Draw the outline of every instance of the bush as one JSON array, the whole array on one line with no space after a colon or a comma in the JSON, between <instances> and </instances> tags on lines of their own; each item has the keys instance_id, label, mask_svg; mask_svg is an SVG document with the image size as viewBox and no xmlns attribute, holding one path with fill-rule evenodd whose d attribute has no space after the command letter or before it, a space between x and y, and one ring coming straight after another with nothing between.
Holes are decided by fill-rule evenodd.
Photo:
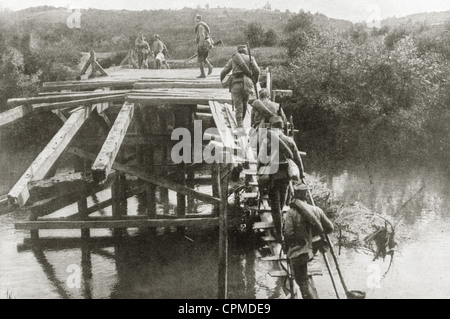
<instances>
[{"instance_id":1,"label":"bush","mask_svg":"<svg viewBox=\"0 0 450 319\"><path fill-rule=\"evenodd\" d=\"M318 30L314 25L312 15L302 12L297 14L290 18L285 26L284 30L286 34L286 37L283 42L283 45L287 48L289 57L294 58L303 52L310 45L315 41L318 35Z\"/></svg>"},{"instance_id":2,"label":"bush","mask_svg":"<svg viewBox=\"0 0 450 319\"><path fill-rule=\"evenodd\" d=\"M265 41L265 34L264 30L262 26L259 22L253 22L248 24L246 29L246 33L248 37L249 44L253 47L258 47L263 45Z\"/></svg>"},{"instance_id":3,"label":"bush","mask_svg":"<svg viewBox=\"0 0 450 319\"><path fill-rule=\"evenodd\" d=\"M407 36L398 40L390 50L386 49L382 39L376 38L357 45L350 38L322 34L322 41L311 43L305 47L291 59L289 66L282 66L274 69L275 87L293 89L294 95L285 108L288 113L293 115L295 124L301 131L300 145L307 151L337 158L378 159L382 157L400 160L407 159L426 160L432 154L448 158L450 139L445 123L448 118L448 102L445 98L446 78L450 76L450 67L441 55L432 53L421 54L412 38Z\"/></svg>"},{"instance_id":4,"label":"bush","mask_svg":"<svg viewBox=\"0 0 450 319\"><path fill-rule=\"evenodd\" d=\"M278 35L273 29L269 29L269 30L265 32L263 45L264 44L266 46L273 46L277 45L278 41Z\"/></svg>"}]
</instances>

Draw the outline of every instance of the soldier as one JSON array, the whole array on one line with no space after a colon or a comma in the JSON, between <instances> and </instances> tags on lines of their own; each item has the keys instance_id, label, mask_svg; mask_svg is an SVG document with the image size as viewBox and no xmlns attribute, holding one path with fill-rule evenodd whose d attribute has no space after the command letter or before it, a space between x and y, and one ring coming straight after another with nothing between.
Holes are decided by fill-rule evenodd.
<instances>
[{"instance_id":1,"label":"soldier","mask_svg":"<svg viewBox=\"0 0 450 319\"><path fill-rule=\"evenodd\" d=\"M228 73L232 72L230 85L229 89L231 93L233 104L235 108L238 129L240 134L243 134L243 119L244 119L248 101L250 96L256 89L253 83L257 83L259 79L260 70L254 57L250 60L246 45L238 45L237 51L227 63L223 70L221 72L220 78L221 83Z\"/></svg>"},{"instance_id":2,"label":"soldier","mask_svg":"<svg viewBox=\"0 0 450 319\"><path fill-rule=\"evenodd\" d=\"M208 75L212 74L213 67L207 58L209 53L209 51L212 47L212 41L210 37L210 28L206 23L202 21L202 16L197 14L195 18L195 29L198 57L198 61L201 74L197 78L204 78L206 77L204 69L204 62L208 68Z\"/></svg>"},{"instance_id":3,"label":"soldier","mask_svg":"<svg viewBox=\"0 0 450 319\"><path fill-rule=\"evenodd\" d=\"M301 160L297 146L293 139L283 134L283 122L281 116L273 116L270 120L270 129L266 130L267 136L262 135L261 145L258 156L258 172L259 178L258 182L261 192L268 194L272 217L274 223L275 233L275 237L278 242L282 243L282 211L285 204L287 191L291 177L289 175L289 166L288 159L292 160L299 169L299 175L295 179L304 179ZM272 149L274 145L277 149Z\"/></svg>"},{"instance_id":4,"label":"soldier","mask_svg":"<svg viewBox=\"0 0 450 319\"><path fill-rule=\"evenodd\" d=\"M287 119L283 110L278 103L272 102L269 97L269 93L268 93L267 89L262 89L259 93L259 97L265 109L263 110L258 110L261 104L256 101L252 104L253 108L251 114L251 126L254 128L258 127L262 122L267 124L272 116L280 115L283 120L285 126L287 122Z\"/></svg>"},{"instance_id":5,"label":"soldier","mask_svg":"<svg viewBox=\"0 0 450 319\"><path fill-rule=\"evenodd\" d=\"M155 62L155 69L161 69L162 65L164 65L168 68L170 67L167 63L165 58L167 54L167 49L166 45L162 42L160 36L157 34L155 34L154 37L153 47L153 51L155 59L154 64Z\"/></svg>"},{"instance_id":6,"label":"soldier","mask_svg":"<svg viewBox=\"0 0 450 319\"><path fill-rule=\"evenodd\" d=\"M326 247L326 242L321 237L332 232L334 227L321 208L308 204L306 201L308 189L306 185L301 182L294 184L294 198L289 207L291 207L285 215L284 232L285 247L287 250L287 255L292 265L295 280L301 291L303 299L315 299L315 295L309 282L308 269L308 263L319 249L322 253Z\"/></svg>"},{"instance_id":7,"label":"soldier","mask_svg":"<svg viewBox=\"0 0 450 319\"><path fill-rule=\"evenodd\" d=\"M138 57L138 65L139 69L147 67L148 69L147 61L148 59L148 55L151 51L149 44L145 41L145 37L143 34L135 40L135 49L137 53Z\"/></svg>"}]
</instances>

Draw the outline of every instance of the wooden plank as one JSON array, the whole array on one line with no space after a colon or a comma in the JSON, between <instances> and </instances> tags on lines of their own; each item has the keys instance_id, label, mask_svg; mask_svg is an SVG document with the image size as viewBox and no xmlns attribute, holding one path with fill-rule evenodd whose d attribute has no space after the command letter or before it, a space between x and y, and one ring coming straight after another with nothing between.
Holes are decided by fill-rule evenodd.
<instances>
[{"instance_id":1,"label":"wooden plank","mask_svg":"<svg viewBox=\"0 0 450 319\"><path fill-rule=\"evenodd\" d=\"M208 103L211 99L222 103L231 103L231 96L215 96L217 97L212 96L202 97L203 96L192 97L188 97L182 96L178 97L174 96L156 96L137 94L128 94L126 97L127 100L132 103L141 103L142 105L146 105L157 106L165 104L172 105L192 105L203 104Z\"/></svg>"},{"instance_id":2,"label":"wooden plank","mask_svg":"<svg viewBox=\"0 0 450 319\"><path fill-rule=\"evenodd\" d=\"M19 119L32 112L34 108L30 105L21 105L11 109L0 113L0 127L9 123L13 122L18 119Z\"/></svg>"},{"instance_id":3,"label":"wooden plank","mask_svg":"<svg viewBox=\"0 0 450 319\"><path fill-rule=\"evenodd\" d=\"M122 228L160 227L177 227L181 226L188 227L211 227L216 226L220 223L218 218L186 218L182 219L151 219L129 220L128 219L118 220L90 221L92 220L82 221L35 221L19 222L15 224L15 229L20 230L47 229L74 229Z\"/></svg>"},{"instance_id":4,"label":"wooden plank","mask_svg":"<svg viewBox=\"0 0 450 319\"><path fill-rule=\"evenodd\" d=\"M271 96L272 101L277 102L281 101L279 100L281 99L291 97L293 96L293 91L291 90L272 90Z\"/></svg>"},{"instance_id":5,"label":"wooden plank","mask_svg":"<svg viewBox=\"0 0 450 319\"><path fill-rule=\"evenodd\" d=\"M110 95L92 98L78 100L62 102L48 103L32 104L33 110L42 111L57 110L83 106L90 106L94 104L108 102L123 102L125 98L125 94L116 94L113 92L111 92Z\"/></svg>"},{"instance_id":6,"label":"wooden plank","mask_svg":"<svg viewBox=\"0 0 450 319\"><path fill-rule=\"evenodd\" d=\"M272 88L272 81L271 74L269 66L267 69L266 67L266 88L268 92L270 98L272 95L271 96Z\"/></svg>"},{"instance_id":7,"label":"wooden plank","mask_svg":"<svg viewBox=\"0 0 450 319\"><path fill-rule=\"evenodd\" d=\"M113 169L119 171L135 176L143 180L154 184L161 187L169 189L174 191L179 192L185 195L190 195L198 199L207 203L213 204L220 203L220 199L214 197L175 183L165 178L156 176L134 168L115 162L114 162L112 166ZM95 158L94 154L89 153L77 148L68 148L67 151L73 154L89 159Z\"/></svg>"},{"instance_id":8,"label":"wooden plank","mask_svg":"<svg viewBox=\"0 0 450 319\"><path fill-rule=\"evenodd\" d=\"M75 173L67 173L59 174L49 179L36 181L28 181L28 189L30 194L30 198L44 198L49 197L56 194L67 193L68 189L75 191L80 191L85 188L88 184L92 182L92 179L86 179L83 172L79 172Z\"/></svg>"},{"instance_id":9,"label":"wooden plank","mask_svg":"<svg viewBox=\"0 0 450 319\"><path fill-rule=\"evenodd\" d=\"M215 82L207 83L185 82L177 81L179 82L138 82L133 85L133 89L145 89L166 88L222 88L222 85L219 81Z\"/></svg>"},{"instance_id":10,"label":"wooden plank","mask_svg":"<svg viewBox=\"0 0 450 319\"><path fill-rule=\"evenodd\" d=\"M273 270L275 271L270 271L269 274L272 277L284 277L288 276L287 272L284 270ZM319 269L308 269L308 276L322 276L322 271Z\"/></svg>"},{"instance_id":11,"label":"wooden plank","mask_svg":"<svg viewBox=\"0 0 450 319\"><path fill-rule=\"evenodd\" d=\"M94 180L94 181L99 182L103 181L107 176L118 153L122 142L133 117L134 111L134 105L127 102L125 102L114 123L103 145L103 146L91 168Z\"/></svg>"},{"instance_id":12,"label":"wooden plank","mask_svg":"<svg viewBox=\"0 0 450 319\"><path fill-rule=\"evenodd\" d=\"M42 88L42 92L49 92L65 90L77 91L88 90L94 90L100 88L108 87L112 89L132 89L134 84L136 83L136 80L121 80L117 81L107 81L93 82L85 81L87 82L69 83L65 83L61 84L50 82L45 82Z\"/></svg>"},{"instance_id":13,"label":"wooden plank","mask_svg":"<svg viewBox=\"0 0 450 319\"><path fill-rule=\"evenodd\" d=\"M228 188L228 177L222 180L222 176L219 176L219 188L218 190L220 195L221 201L219 208L219 239L218 282L218 299L227 299L228 295L227 293L228 271L228 216L227 212ZM230 164L220 165L218 163L218 170L223 172L223 166L231 166Z\"/></svg>"},{"instance_id":14,"label":"wooden plank","mask_svg":"<svg viewBox=\"0 0 450 319\"><path fill-rule=\"evenodd\" d=\"M135 145L148 145L155 146L159 145L163 143L168 143L169 145L177 143L179 141L170 141L170 137L160 136L154 136L150 142L146 137L142 136L130 135L126 135L122 141L122 145L128 145L126 146ZM103 145L105 137L96 137L94 138L78 138L74 139L70 145L74 147L79 147L97 145Z\"/></svg>"},{"instance_id":15,"label":"wooden plank","mask_svg":"<svg viewBox=\"0 0 450 319\"><path fill-rule=\"evenodd\" d=\"M51 140L44 149L37 157L10 191L8 194L8 199L10 204L15 206L18 205L20 206L25 204L29 198L28 181L43 179L50 170L59 157L86 120L88 119L93 109L92 107L85 107L74 113L69 118L58 132Z\"/></svg>"},{"instance_id":16,"label":"wooden plank","mask_svg":"<svg viewBox=\"0 0 450 319\"><path fill-rule=\"evenodd\" d=\"M221 138L222 142L226 147L231 149L235 148L234 138L233 137L228 127L224 118L223 111L224 106L221 104L215 101L210 101L209 103L211 111L212 114Z\"/></svg>"},{"instance_id":17,"label":"wooden plank","mask_svg":"<svg viewBox=\"0 0 450 319\"><path fill-rule=\"evenodd\" d=\"M253 229L269 229L274 227L273 223L271 222L256 222L255 224L254 222Z\"/></svg>"},{"instance_id":18,"label":"wooden plank","mask_svg":"<svg viewBox=\"0 0 450 319\"><path fill-rule=\"evenodd\" d=\"M210 106L208 105L197 105L196 108L196 112L201 113L210 113L211 111Z\"/></svg>"},{"instance_id":19,"label":"wooden plank","mask_svg":"<svg viewBox=\"0 0 450 319\"><path fill-rule=\"evenodd\" d=\"M72 100L80 100L98 97L109 96L113 94L109 91L100 92L81 93L65 94L53 95L33 97L23 98L13 98L8 100L7 105L13 106L22 105L36 104L41 103L54 103L71 101L76 102ZM114 91L114 95L125 94L131 91L128 90L118 90Z\"/></svg>"}]
</instances>

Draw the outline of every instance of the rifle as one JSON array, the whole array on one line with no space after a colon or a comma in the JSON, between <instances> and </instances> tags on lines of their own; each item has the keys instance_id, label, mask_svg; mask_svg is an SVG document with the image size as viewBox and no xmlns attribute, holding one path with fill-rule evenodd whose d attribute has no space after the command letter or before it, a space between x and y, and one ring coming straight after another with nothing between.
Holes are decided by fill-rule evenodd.
<instances>
[{"instance_id":1,"label":"rifle","mask_svg":"<svg viewBox=\"0 0 450 319\"><path fill-rule=\"evenodd\" d=\"M251 53L250 46L249 42L247 42L248 54L249 54L250 64L251 71L253 72L253 66ZM252 79L254 86L256 99L259 99L259 95L257 87L257 83L256 78L255 80L253 76Z\"/></svg>"},{"instance_id":2,"label":"rifle","mask_svg":"<svg viewBox=\"0 0 450 319\"><path fill-rule=\"evenodd\" d=\"M196 56L197 58L198 53L195 53L195 54L186 60L185 59L185 63L195 58ZM215 46L223 44L223 41L222 40L219 40L215 42L214 41L213 46Z\"/></svg>"}]
</instances>

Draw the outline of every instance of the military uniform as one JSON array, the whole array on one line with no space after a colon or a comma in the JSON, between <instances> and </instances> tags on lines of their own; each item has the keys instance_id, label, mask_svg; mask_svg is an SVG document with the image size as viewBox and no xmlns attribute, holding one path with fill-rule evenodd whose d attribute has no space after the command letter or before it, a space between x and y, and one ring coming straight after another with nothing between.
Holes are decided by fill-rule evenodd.
<instances>
[{"instance_id":1,"label":"military uniform","mask_svg":"<svg viewBox=\"0 0 450 319\"><path fill-rule=\"evenodd\" d=\"M263 89L260 93L260 100L273 115L277 115L281 117L285 125L287 123L287 119L283 110L278 103L277 103L270 101L268 97L266 96L263 97ZM251 126L255 128L259 126L260 126L261 122L268 123L269 123L270 117L271 116L264 115L259 112L256 108L252 108L251 117Z\"/></svg>"},{"instance_id":2,"label":"military uniform","mask_svg":"<svg viewBox=\"0 0 450 319\"><path fill-rule=\"evenodd\" d=\"M208 70L208 74L212 73L213 68L211 64L207 58L209 54L209 50L210 50L212 46L210 36L210 28L205 22L201 21L201 16L196 16L196 22L195 29L197 48L198 57L198 61L201 73L199 77L205 77L204 67L203 63L207 64Z\"/></svg>"},{"instance_id":3,"label":"military uniform","mask_svg":"<svg viewBox=\"0 0 450 319\"><path fill-rule=\"evenodd\" d=\"M263 176L260 179L260 188L262 192L266 188L271 208L271 212L274 223L276 237L278 241L282 242L282 218L281 214L286 200L287 189L290 179L288 172L289 165L286 159L292 159L301 170L301 160L299 156L297 147L294 141L290 138L284 135L280 128L278 129L267 129L267 137L262 140L258 156L259 165L258 166L258 174ZM271 119L271 125L282 122L280 117L276 116ZM272 144L279 147L273 151ZM272 142L273 139L277 139L277 144ZM266 159L262 156L267 154ZM302 177L304 173L300 172L301 176Z\"/></svg>"},{"instance_id":4,"label":"military uniform","mask_svg":"<svg viewBox=\"0 0 450 319\"><path fill-rule=\"evenodd\" d=\"M294 199L290 206L292 206L285 215L284 234L285 245L287 249L287 256L291 262L295 279L300 288L302 295L304 299L312 299L315 297L310 285L308 273L308 263L315 255L314 243L320 241L319 235L332 233L333 229L333 225L326 216L323 211L318 207L310 205L303 200L298 199ZM301 185L300 188L306 188L306 185Z\"/></svg>"},{"instance_id":5,"label":"military uniform","mask_svg":"<svg viewBox=\"0 0 450 319\"><path fill-rule=\"evenodd\" d=\"M144 37L140 37L135 40L135 48L137 52L138 56L138 64L139 68L145 67L149 67L147 65L148 53L150 53L151 52L149 44L144 39Z\"/></svg>"},{"instance_id":6,"label":"military uniform","mask_svg":"<svg viewBox=\"0 0 450 319\"><path fill-rule=\"evenodd\" d=\"M243 120L250 94L254 89L253 81L254 79L256 83L259 79L260 69L254 57L252 57L251 70L250 67L250 58L247 52L246 46L239 46L238 51L234 54L239 54L244 62L253 74L253 80L246 76L241 66L236 63L236 59L231 58L221 72L221 82L225 77L226 75L232 72L232 78L230 86L230 90L234 107L236 111L236 118L238 127L243 128Z\"/></svg>"}]
</instances>

